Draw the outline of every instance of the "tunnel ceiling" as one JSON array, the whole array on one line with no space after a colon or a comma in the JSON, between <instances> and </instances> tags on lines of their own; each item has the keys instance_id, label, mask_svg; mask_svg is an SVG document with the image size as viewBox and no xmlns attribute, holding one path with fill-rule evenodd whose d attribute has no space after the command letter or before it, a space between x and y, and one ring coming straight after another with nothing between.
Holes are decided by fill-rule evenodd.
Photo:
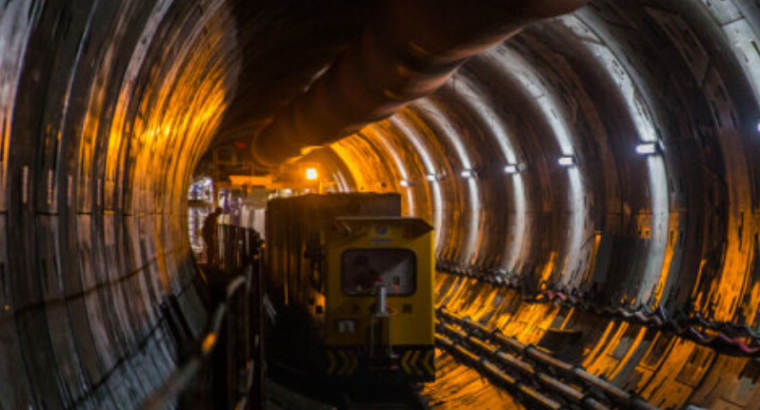
<instances>
[{"instance_id":1,"label":"tunnel ceiling","mask_svg":"<svg viewBox=\"0 0 760 410\"><path fill-rule=\"evenodd\" d=\"M220 145L235 140L247 141L265 127L284 106L306 90L316 79L322 75L346 48L358 38L369 14L371 2L366 0L319 0L315 1L281 0L266 0L253 3L243 1L230 1L237 27L237 44L241 68L234 91L234 96L224 113L224 118L217 130L215 143Z\"/></svg>"},{"instance_id":2,"label":"tunnel ceiling","mask_svg":"<svg viewBox=\"0 0 760 410\"><path fill-rule=\"evenodd\" d=\"M317 154L339 190L401 192L406 212L431 220L436 225L440 304L530 343L540 343L549 328L575 329L582 332L579 364L665 409L689 404L718 409L760 408L756 337L760 299L760 157L760 3L751 0L629 1L597 0L575 13L531 25L508 41L470 60L435 94L412 103L392 117L368 126ZM186 194L193 169L209 146L253 138L318 79L359 37L372 12L370 1L76 1L0 1L0 296L5 334L0 340L0 408L134 408L167 378L178 360L177 338L163 324L168 305L187 319L187 338L198 337L206 320L187 237ZM459 379L445 376L428 390L455 409L456 397L445 396ZM473 400L486 406L495 396L480 395Z\"/></svg>"},{"instance_id":3,"label":"tunnel ceiling","mask_svg":"<svg viewBox=\"0 0 760 410\"><path fill-rule=\"evenodd\" d=\"M596 286L610 302L654 308L687 309L717 320L732 321L741 310L743 319L753 321L757 310L752 266L757 198L758 90L759 56L756 33L758 6L752 2L682 3L630 2L622 5L599 1L574 14L529 27L513 39L483 55L473 58L437 94L412 104L391 119L370 126L331 147L351 167L355 188L368 190L389 189L404 193L409 212L419 213L437 222L440 261L451 265L499 270L532 282L549 284L585 292Z\"/></svg>"}]
</instances>

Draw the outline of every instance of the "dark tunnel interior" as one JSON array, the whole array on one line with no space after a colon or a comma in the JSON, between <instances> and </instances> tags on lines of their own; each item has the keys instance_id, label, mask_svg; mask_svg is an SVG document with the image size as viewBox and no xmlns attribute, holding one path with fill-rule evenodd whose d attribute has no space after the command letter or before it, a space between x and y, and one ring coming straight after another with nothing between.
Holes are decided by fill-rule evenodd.
<instances>
[{"instance_id":1,"label":"dark tunnel interior","mask_svg":"<svg viewBox=\"0 0 760 410\"><path fill-rule=\"evenodd\" d=\"M595 0L576 11L530 24L511 38L468 59L435 93L404 106L391 117L372 122L318 151L324 172L337 182L334 191L400 192L404 213L422 217L436 226L437 306L480 321L526 344L537 344L553 329L581 330L578 352L568 352L569 361L660 408L760 409L760 0ZM208 149L254 139L329 71L375 20L372 2L365 0L86 0L70 1L0 0L0 307L0 409L137 408L177 368L178 348L159 322L162 304L173 297L197 339L208 322L187 233L187 194L194 171ZM424 388L433 409L528 408L440 351L438 380Z\"/></svg>"}]
</instances>

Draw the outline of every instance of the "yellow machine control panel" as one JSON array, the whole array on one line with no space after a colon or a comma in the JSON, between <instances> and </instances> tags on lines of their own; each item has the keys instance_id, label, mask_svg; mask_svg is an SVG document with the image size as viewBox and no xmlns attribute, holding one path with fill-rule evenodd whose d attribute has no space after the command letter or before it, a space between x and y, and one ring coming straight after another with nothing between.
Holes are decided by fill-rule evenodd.
<instances>
[{"instance_id":1,"label":"yellow machine control panel","mask_svg":"<svg viewBox=\"0 0 760 410\"><path fill-rule=\"evenodd\" d=\"M326 265L326 301L325 345L360 347L366 345L371 333L372 320L378 314L378 303L383 303L382 310L388 319L387 331L384 342L392 346L431 346L434 342L434 275L433 234L432 227L422 219L394 217L361 218L336 218L334 229L328 230L325 235ZM381 302L378 294L382 289L384 294Z\"/></svg>"}]
</instances>

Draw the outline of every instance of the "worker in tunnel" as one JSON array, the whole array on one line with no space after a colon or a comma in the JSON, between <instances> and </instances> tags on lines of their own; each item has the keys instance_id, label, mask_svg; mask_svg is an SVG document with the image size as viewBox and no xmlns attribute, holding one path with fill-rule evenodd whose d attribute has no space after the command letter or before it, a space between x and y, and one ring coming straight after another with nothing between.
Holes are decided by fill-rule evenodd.
<instances>
[{"instance_id":1,"label":"worker in tunnel","mask_svg":"<svg viewBox=\"0 0 760 410\"><path fill-rule=\"evenodd\" d=\"M202 236L204 243L205 250L207 258L207 264L212 265L218 264L219 260L219 252L217 243L218 235L218 222L219 216L223 214L223 210L221 207L217 207L214 211L207 216L204 220L202 228Z\"/></svg>"}]
</instances>

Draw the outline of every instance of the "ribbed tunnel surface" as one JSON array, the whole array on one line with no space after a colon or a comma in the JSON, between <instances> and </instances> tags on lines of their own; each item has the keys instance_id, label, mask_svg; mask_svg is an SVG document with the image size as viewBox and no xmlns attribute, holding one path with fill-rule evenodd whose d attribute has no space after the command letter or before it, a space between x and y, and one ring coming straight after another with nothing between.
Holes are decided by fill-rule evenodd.
<instances>
[{"instance_id":1,"label":"ribbed tunnel surface","mask_svg":"<svg viewBox=\"0 0 760 410\"><path fill-rule=\"evenodd\" d=\"M557 329L579 331L578 347L557 354L662 408L760 409L758 348L760 281L760 3L752 0L626 1L598 0L574 13L530 26L507 42L469 60L438 92L332 145L320 158L344 191L399 191L407 213L424 217L436 226L439 306L529 344L545 343ZM0 408L133 408L160 385L176 366L178 346L161 321L165 306L178 306L190 325L189 338L197 337L207 320L194 279L198 276L186 236L186 194L194 167L209 146L256 135L359 37L372 6L370 1L76 1L5 1L0 1L0 277L3 331L0 341ZM434 408L522 408L522 404L441 350L439 380L425 389Z\"/></svg>"}]
</instances>

